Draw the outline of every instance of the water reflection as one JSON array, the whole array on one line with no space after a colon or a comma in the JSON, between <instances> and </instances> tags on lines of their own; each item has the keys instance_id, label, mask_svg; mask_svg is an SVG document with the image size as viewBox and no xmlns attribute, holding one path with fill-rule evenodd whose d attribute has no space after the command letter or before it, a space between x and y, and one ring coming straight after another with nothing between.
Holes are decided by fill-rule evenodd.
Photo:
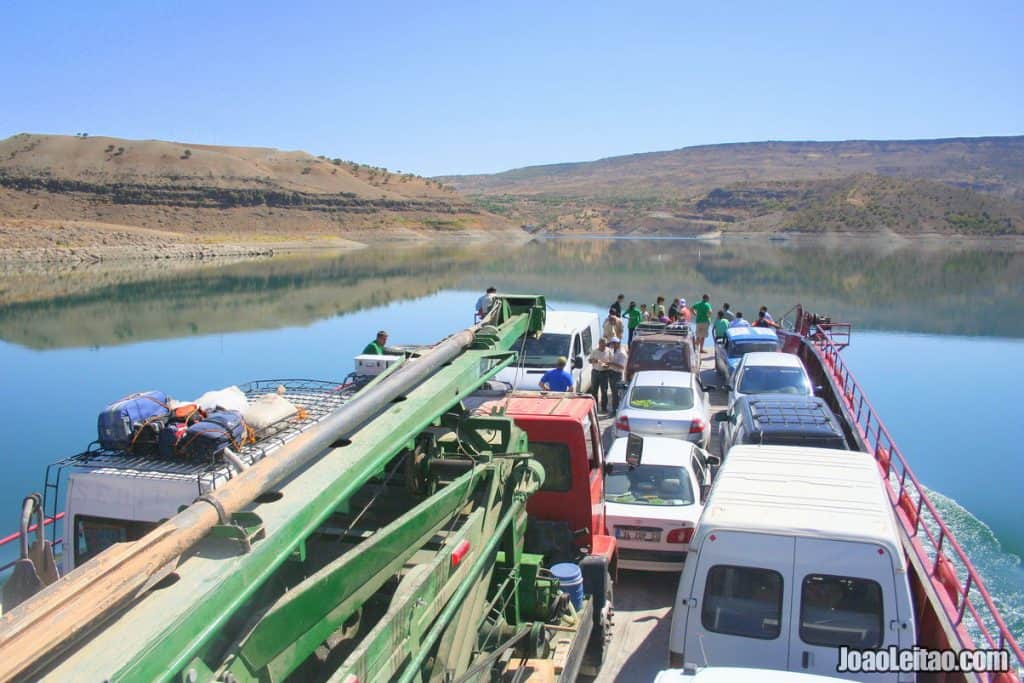
<instances>
[{"instance_id":1,"label":"water reflection","mask_svg":"<svg viewBox=\"0 0 1024 683\"><path fill-rule=\"evenodd\" d=\"M931 333L1015 337L1024 336L1024 252L974 246L889 248L808 244L794 245L752 240L717 243L662 240L580 240L544 240L517 246L493 243L373 248L343 253L295 255L226 265L96 266L67 271L46 271L0 276L0 338L26 347L38 349L112 345L147 340L312 324L317 320L453 288L478 289L493 281L500 289L536 292L602 306L621 290L630 298L651 301L659 294L695 298L707 290L715 302L730 301L735 309L753 312L762 302L779 314L797 301L868 328Z\"/></svg>"}]
</instances>

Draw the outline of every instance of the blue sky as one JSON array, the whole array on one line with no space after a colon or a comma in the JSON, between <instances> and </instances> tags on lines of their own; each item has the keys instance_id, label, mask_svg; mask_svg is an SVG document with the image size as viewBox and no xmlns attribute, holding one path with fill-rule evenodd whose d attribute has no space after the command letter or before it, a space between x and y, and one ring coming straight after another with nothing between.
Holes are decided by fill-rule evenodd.
<instances>
[{"instance_id":1,"label":"blue sky","mask_svg":"<svg viewBox=\"0 0 1024 683\"><path fill-rule=\"evenodd\" d=\"M0 138L22 132L106 135L297 149L426 175L498 171L525 165L571 161L702 144L773 139L893 139L1024 134L1024 52L1021 48L1024 2L986 3L900 2L817 2L358 3L354 2L11 2L0 7L4 38L0 45Z\"/></svg>"}]
</instances>

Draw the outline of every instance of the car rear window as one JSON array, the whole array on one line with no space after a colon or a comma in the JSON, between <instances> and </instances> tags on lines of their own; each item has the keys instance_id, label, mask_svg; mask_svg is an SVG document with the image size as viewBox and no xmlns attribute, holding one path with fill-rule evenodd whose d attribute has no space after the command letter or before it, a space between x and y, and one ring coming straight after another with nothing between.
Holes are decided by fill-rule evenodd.
<instances>
[{"instance_id":1,"label":"car rear window","mask_svg":"<svg viewBox=\"0 0 1024 683\"><path fill-rule=\"evenodd\" d=\"M761 639L774 639L780 635L783 591L783 578L779 572L768 569L728 565L714 565L708 571L703 600L701 617L704 628L711 632Z\"/></svg>"},{"instance_id":2,"label":"car rear window","mask_svg":"<svg viewBox=\"0 0 1024 683\"><path fill-rule=\"evenodd\" d=\"M630 351L630 365L643 369L664 369L690 371L690 360L684 350L684 345L678 342L634 342L633 346Z\"/></svg>"},{"instance_id":3,"label":"car rear window","mask_svg":"<svg viewBox=\"0 0 1024 683\"><path fill-rule=\"evenodd\" d=\"M777 342L771 341L743 341L739 342L733 342L729 344L728 353L729 357L737 358L747 353L754 352L776 352L779 350Z\"/></svg>"},{"instance_id":4,"label":"car rear window","mask_svg":"<svg viewBox=\"0 0 1024 683\"><path fill-rule=\"evenodd\" d=\"M694 407L694 394L692 389L687 387L661 386L634 386L630 394L629 406L633 408L658 411L671 411L686 410Z\"/></svg>"},{"instance_id":5,"label":"car rear window","mask_svg":"<svg viewBox=\"0 0 1024 683\"><path fill-rule=\"evenodd\" d=\"M678 466L642 465L631 467L623 462L610 465L605 478L605 491L606 501L616 503L643 505L674 506L690 505L694 503L694 495L686 468Z\"/></svg>"},{"instance_id":6,"label":"car rear window","mask_svg":"<svg viewBox=\"0 0 1024 683\"><path fill-rule=\"evenodd\" d=\"M545 468L545 479L541 491L565 492L571 490L572 480L571 462L569 449L567 444L530 441L530 449L535 459Z\"/></svg>"},{"instance_id":7,"label":"car rear window","mask_svg":"<svg viewBox=\"0 0 1024 683\"><path fill-rule=\"evenodd\" d=\"M874 649L882 645L883 603L881 586L874 580L841 576L811 574L804 578L801 591L800 637L806 644L836 647L845 646L857 649Z\"/></svg>"},{"instance_id":8,"label":"car rear window","mask_svg":"<svg viewBox=\"0 0 1024 683\"><path fill-rule=\"evenodd\" d=\"M811 387L806 375L801 368L752 366L745 368L737 390L744 394L763 394L768 393L802 395L808 396L812 395Z\"/></svg>"}]
</instances>

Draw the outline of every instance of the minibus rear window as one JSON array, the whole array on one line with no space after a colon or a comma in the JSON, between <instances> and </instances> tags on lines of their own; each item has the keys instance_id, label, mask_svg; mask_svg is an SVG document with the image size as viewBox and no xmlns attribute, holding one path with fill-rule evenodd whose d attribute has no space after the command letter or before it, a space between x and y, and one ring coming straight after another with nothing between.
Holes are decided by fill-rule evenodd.
<instances>
[{"instance_id":1,"label":"minibus rear window","mask_svg":"<svg viewBox=\"0 0 1024 683\"><path fill-rule=\"evenodd\" d=\"M882 645L883 605L881 586L874 580L841 576L811 574L804 577L801 594L800 638L807 644L836 647L845 646L857 649L875 649Z\"/></svg>"},{"instance_id":2,"label":"minibus rear window","mask_svg":"<svg viewBox=\"0 0 1024 683\"><path fill-rule=\"evenodd\" d=\"M761 639L774 639L779 636L781 628L783 581L782 575L774 570L730 565L714 565L708 571L703 600L702 615L702 626L711 632Z\"/></svg>"}]
</instances>

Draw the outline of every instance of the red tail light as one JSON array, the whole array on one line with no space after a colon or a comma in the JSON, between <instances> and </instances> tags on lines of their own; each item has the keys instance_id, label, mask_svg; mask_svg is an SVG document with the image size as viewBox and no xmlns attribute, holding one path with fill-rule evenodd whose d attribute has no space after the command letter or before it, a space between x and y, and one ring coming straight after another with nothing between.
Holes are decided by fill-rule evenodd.
<instances>
[{"instance_id":1,"label":"red tail light","mask_svg":"<svg viewBox=\"0 0 1024 683\"><path fill-rule=\"evenodd\" d=\"M694 527L675 529L669 532L666 539L668 543L689 543L692 537L694 530Z\"/></svg>"},{"instance_id":2,"label":"red tail light","mask_svg":"<svg viewBox=\"0 0 1024 683\"><path fill-rule=\"evenodd\" d=\"M669 654L669 664L670 668L679 669L684 667L685 659L683 654L670 651Z\"/></svg>"},{"instance_id":3,"label":"red tail light","mask_svg":"<svg viewBox=\"0 0 1024 683\"><path fill-rule=\"evenodd\" d=\"M630 431L628 417L622 416L616 419L615 426L616 429L622 431Z\"/></svg>"},{"instance_id":4,"label":"red tail light","mask_svg":"<svg viewBox=\"0 0 1024 683\"><path fill-rule=\"evenodd\" d=\"M704 420L697 418L693 420L692 419L689 431L690 434L695 434L702 433L707 425Z\"/></svg>"}]
</instances>

